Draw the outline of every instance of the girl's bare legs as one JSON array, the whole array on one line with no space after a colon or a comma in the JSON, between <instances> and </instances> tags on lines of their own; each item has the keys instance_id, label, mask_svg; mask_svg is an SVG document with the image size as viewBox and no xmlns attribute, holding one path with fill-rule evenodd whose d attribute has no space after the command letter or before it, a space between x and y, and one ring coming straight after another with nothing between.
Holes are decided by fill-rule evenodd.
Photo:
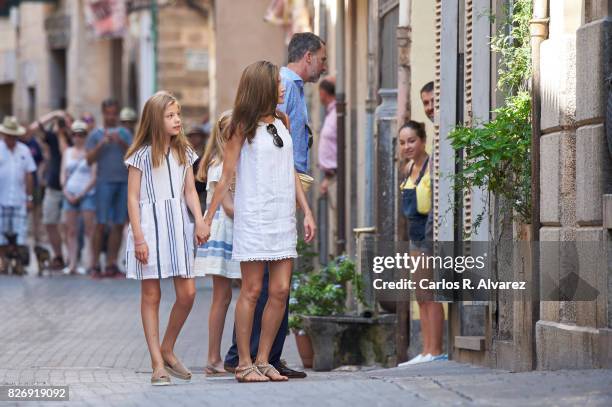
<instances>
[{"instance_id":1,"label":"girl's bare legs","mask_svg":"<svg viewBox=\"0 0 612 407\"><path fill-rule=\"evenodd\" d=\"M237 371L242 368L250 367L253 364L250 353L250 340L256 304L261 291L264 268L264 262L241 262L242 285L236 306L235 315L236 339L239 356L239 363ZM249 381L268 381L267 378L257 374L249 374L244 378Z\"/></svg>"},{"instance_id":2,"label":"girl's bare legs","mask_svg":"<svg viewBox=\"0 0 612 407\"><path fill-rule=\"evenodd\" d=\"M141 281L141 313L144 332L151 358L152 366L153 370L163 368L164 364L161 352L159 336L159 307L161 296L160 282L156 279L147 279Z\"/></svg>"},{"instance_id":3,"label":"girl's bare legs","mask_svg":"<svg viewBox=\"0 0 612 407\"><path fill-rule=\"evenodd\" d=\"M89 249L85 257L87 262L87 270L95 266L96 262L94 258L93 242L96 224L95 211L86 210L82 212L83 216L85 232L86 242L86 247Z\"/></svg>"},{"instance_id":4,"label":"girl's bare legs","mask_svg":"<svg viewBox=\"0 0 612 407\"><path fill-rule=\"evenodd\" d=\"M213 276L213 294L209 317L209 340L207 365L211 366L223 372L223 365L220 352L221 341L227 312L231 301L232 295L231 279L220 276Z\"/></svg>"},{"instance_id":5,"label":"girl's bare legs","mask_svg":"<svg viewBox=\"0 0 612 407\"><path fill-rule=\"evenodd\" d=\"M72 272L76 271L78 259L78 219L79 211L74 210L64 211L65 216L66 234L67 245L68 251L68 269Z\"/></svg>"},{"instance_id":6,"label":"girl's bare legs","mask_svg":"<svg viewBox=\"0 0 612 407\"><path fill-rule=\"evenodd\" d=\"M292 271L292 259L285 259L276 261L270 263L269 282L269 296L262 317L262 328L257 356L256 360L256 364L268 364L270 351L284 315L287 299L289 295L291 275ZM286 380L287 376L277 375L273 375L269 378L273 380Z\"/></svg>"},{"instance_id":7,"label":"girl's bare legs","mask_svg":"<svg viewBox=\"0 0 612 407\"><path fill-rule=\"evenodd\" d=\"M426 352L434 356L437 356L443 353L442 346L443 333L444 315L444 310L442 304L431 301L426 301L423 307L427 309L427 327L428 347Z\"/></svg>"},{"instance_id":8,"label":"girl's bare legs","mask_svg":"<svg viewBox=\"0 0 612 407\"><path fill-rule=\"evenodd\" d=\"M196 292L195 279L191 278L174 277L174 283L176 298L175 302L171 311L168 323L161 346L161 353L165 362L172 366L178 361L174 353L174 347L178 336L190 312L194 302Z\"/></svg>"}]
</instances>

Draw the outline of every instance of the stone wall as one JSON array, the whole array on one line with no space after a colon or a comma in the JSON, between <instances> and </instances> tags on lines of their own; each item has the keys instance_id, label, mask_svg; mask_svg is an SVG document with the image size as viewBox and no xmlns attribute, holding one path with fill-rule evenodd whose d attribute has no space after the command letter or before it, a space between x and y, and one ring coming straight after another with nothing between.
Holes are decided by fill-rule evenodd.
<instances>
[{"instance_id":1,"label":"stone wall","mask_svg":"<svg viewBox=\"0 0 612 407\"><path fill-rule=\"evenodd\" d=\"M98 125L102 123L101 110L101 102L108 97L120 95L120 89L112 90L111 67L113 63L111 52L111 41L98 39L94 37L90 28L86 26L83 6L83 2L79 0L69 0L66 5L65 13L70 16L70 44L67 51L67 89L68 111L77 117L86 112L90 112L96 116Z\"/></svg>"},{"instance_id":2,"label":"stone wall","mask_svg":"<svg viewBox=\"0 0 612 407\"><path fill-rule=\"evenodd\" d=\"M188 121L193 121L201 119L205 108L209 107L209 72L208 65L210 36L208 24L208 13L201 13L179 2L179 6L162 8L159 15L158 66L158 89L170 90L179 100L182 106L183 117Z\"/></svg>"},{"instance_id":3,"label":"stone wall","mask_svg":"<svg viewBox=\"0 0 612 407\"><path fill-rule=\"evenodd\" d=\"M602 207L603 195L606 191L606 174L610 168L610 158L605 141L604 104L604 73L610 60L604 58L605 35L612 27L612 23L602 19L608 14L601 1L594 0L585 4L578 0L561 0L550 3L550 37L541 46L542 103L541 174L541 241L589 241L604 242L610 239L608 231L603 228ZM594 259L585 259L578 249L576 263L562 261L566 253L543 250L540 260L543 271L556 273L561 278L571 271L567 265L578 264L576 272L599 291L598 299L591 301L541 301L540 320L536 325L537 365L539 369L588 368L609 366L608 355L612 354L608 320L608 264L592 264ZM584 16L590 17L595 21L585 23Z\"/></svg>"},{"instance_id":4,"label":"stone wall","mask_svg":"<svg viewBox=\"0 0 612 407\"><path fill-rule=\"evenodd\" d=\"M20 120L25 121L31 119L30 114L37 116L50 109L49 94L48 89L45 85L48 81L49 59L44 32L44 19L48 15L49 5L29 2L20 4L19 11L19 35L17 39L18 55L16 61L17 69L13 99L13 112ZM33 88L35 92L35 104L31 107L31 93L28 88Z\"/></svg>"}]
</instances>

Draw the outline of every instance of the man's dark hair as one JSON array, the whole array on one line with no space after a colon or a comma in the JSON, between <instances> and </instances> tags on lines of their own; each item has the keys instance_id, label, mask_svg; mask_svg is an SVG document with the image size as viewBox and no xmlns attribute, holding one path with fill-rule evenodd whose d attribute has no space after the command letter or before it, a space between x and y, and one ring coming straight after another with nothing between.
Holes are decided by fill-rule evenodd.
<instances>
[{"instance_id":1,"label":"man's dark hair","mask_svg":"<svg viewBox=\"0 0 612 407\"><path fill-rule=\"evenodd\" d=\"M331 81L324 79L319 83L319 88L323 90L330 95L334 96L335 94L335 84Z\"/></svg>"},{"instance_id":2,"label":"man's dark hair","mask_svg":"<svg viewBox=\"0 0 612 407\"><path fill-rule=\"evenodd\" d=\"M119 108L119 103L116 99L112 98L107 98L109 99L106 99L102 102L101 107L102 111L103 111L107 108L115 106L118 110Z\"/></svg>"},{"instance_id":3,"label":"man's dark hair","mask_svg":"<svg viewBox=\"0 0 612 407\"><path fill-rule=\"evenodd\" d=\"M326 43L319 37L311 32L295 33L291 39L288 48L288 63L296 62L302 59L308 50L312 53L317 52Z\"/></svg>"},{"instance_id":4,"label":"man's dark hair","mask_svg":"<svg viewBox=\"0 0 612 407\"><path fill-rule=\"evenodd\" d=\"M428 93L433 92L434 88L434 82L432 81L430 82L429 82L422 87L420 93Z\"/></svg>"}]
</instances>

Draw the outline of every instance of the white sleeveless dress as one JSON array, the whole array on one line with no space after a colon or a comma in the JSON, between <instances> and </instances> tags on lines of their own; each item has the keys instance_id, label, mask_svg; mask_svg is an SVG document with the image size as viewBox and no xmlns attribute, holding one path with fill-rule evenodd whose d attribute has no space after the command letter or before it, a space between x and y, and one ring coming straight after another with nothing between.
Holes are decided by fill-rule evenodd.
<instances>
[{"instance_id":1,"label":"white sleeveless dress","mask_svg":"<svg viewBox=\"0 0 612 407\"><path fill-rule=\"evenodd\" d=\"M187 165L181 165L174 154L166 154L161 165L153 168L150 146L143 146L125 160L126 166L132 166L142 171L139 202L141 227L148 247L149 257L146 265L136 259L133 232L130 224L126 246L126 277L139 280L148 279L159 279L172 277L194 278L193 269L195 253L194 225L189 218L188 208L184 199L184 181L188 172L198 157L190 147L187 152Z\"/></svg>"},{"instance_id":2,"label":"white sleeveless dress","mask_svg":"<svg viewBox=\"0 0 612 407\"><path fill-rule=\"evenodd\" d=\"M296 246L297 241L295 180L292 139L288 131L280 119L275 119L274 123L285 146L281 148L274 145L272 136L267 132L265 123L260 122L252 142L245 141L242 147L236 173L235 209L234 220L232 260L242 261L270 261L297 257Z\"/></svg>"}]
</instances>

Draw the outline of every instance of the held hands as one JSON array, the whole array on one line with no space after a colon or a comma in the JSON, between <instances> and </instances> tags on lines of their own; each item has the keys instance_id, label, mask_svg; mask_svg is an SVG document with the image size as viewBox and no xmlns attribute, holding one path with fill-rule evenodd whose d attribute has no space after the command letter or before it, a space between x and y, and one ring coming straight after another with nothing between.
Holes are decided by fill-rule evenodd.
<instances>
[{"instance_id":1,"label":"held hands","mask_svg":"<svg viewBox=\"0 0 612 407\"><path fill-rule=\"evenodd\" d=\"M316 231L316 226L315 221L313 215L309 211L309 213L305 215L304 222L304 232L305 234L304 239L306 243L310 243L314 239Z\"/></svg>"},{"instance_id":2,"label":"held hands","mask_svg":"<svg viewBox=\"0 0 612 407\"><path fill-rule=\"evenodd\" d=\"M196 222L195 229L196 239L198 246L203 244L207 242L210 236L210 225L205 221L205 217L201 219L203 220Z\"/></svg>"}]
</instances>

